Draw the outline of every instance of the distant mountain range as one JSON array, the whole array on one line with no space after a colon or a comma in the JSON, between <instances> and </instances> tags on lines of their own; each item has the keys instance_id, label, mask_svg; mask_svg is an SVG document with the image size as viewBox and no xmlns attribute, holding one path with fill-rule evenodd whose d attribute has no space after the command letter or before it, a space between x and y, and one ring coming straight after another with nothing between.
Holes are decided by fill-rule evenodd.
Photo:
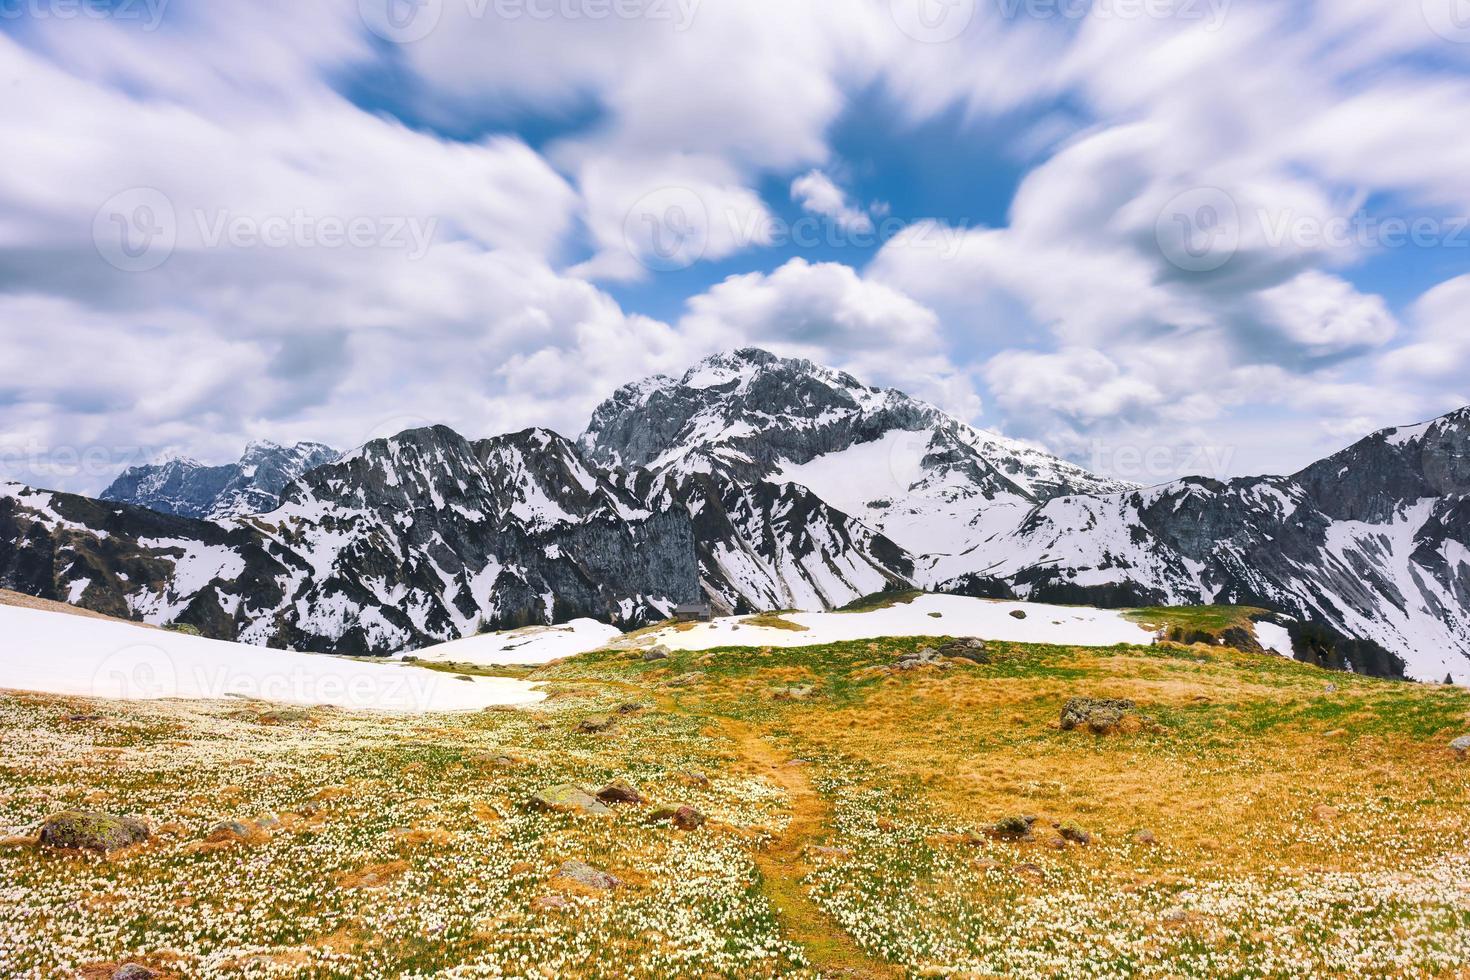
<instances>
[{"instance_id":1,"label":"distant mountain range","mask_svg":"<svg viewBox=\"0 0 1470 980\"><path fill-rule=\"evenodd\" d=\"M897 391L874 389L841 372L753 349L708 357L677 379L660 376L625 386L601 405L576 443L540 428L473 442L444 427L411 430L340 456L325 446L254 444L239 464L211 468L181 460L129 470L98 500L11 485L0 486L0 586L155 623L187 622L214 636L310 650L383 654L495 628L589 616L632 628L660 618L680 602L705 599L721 612L836 607L868 593L899 587L1110 606L1225 602L1259 605L1289 617L1299 646L1321 660L1375 673L1441 680L1447 672L1470 680L1470 408L1418 426L1381 432L1295 475L1223 482L1194 478L1146 489L1105 479L1031 446L973 428Z\"/></svg>"},{"instance_id":2,"label":"distant mountain range","mask_svg":"<svg viewBox=\"0 0 1470 980\"><path fill-rule=\"evenodd\" d=\"M305 442L286 447L269 441L251 442L239 462L212 467L184 457L127 469L101 495L101 500L131 503L176 516L218 519L258 513L274 508L286 486L308 471L335 460L341 454L328 446Z\"/></svg>"}]
</instances>

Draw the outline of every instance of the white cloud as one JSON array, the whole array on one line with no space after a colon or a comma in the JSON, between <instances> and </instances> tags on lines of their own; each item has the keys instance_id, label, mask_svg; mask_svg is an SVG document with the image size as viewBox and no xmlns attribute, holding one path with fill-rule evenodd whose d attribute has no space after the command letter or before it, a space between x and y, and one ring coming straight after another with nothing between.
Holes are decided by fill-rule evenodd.
<instances>
[{"instance_id":1,"label":"white cloud","mask_svg":"<svg viewBox=\"0 0 1470 980\"><path fill-rule=\"evenodd\" d=\"M844 191L820 170L812 170L795 179L791 186L791 197L808 212L828 217L842 230L869 234L875 227L867 212L850 204Z\"/></svg>"},{"instance_id":2,"label":"white cloud","mask_svg":"<svg viewBox=\"0 0 1470 980\"><path fill-rule=\"evenodd\" d=\"M1360 348L1378 347L1392 339L1397 331L1397 323L1380 297L1361 294L1342 279L1316 271L1307 271L1286 283L1260 292L1259 299L1269 323L1279 328L1283 336L1316 354L1329 355Z\"/></svg>"},{"instance_id":3,"label":"white cloud","mask_svg":"<svg viewBox=\"0 0 1470 980\"><path fill-rule=\"evenodd\" d=\"M797 258L768 274L758 273L731 277L689 301L687 313L677 322L678 330L698 350L706 352L752 344L764 346L780 354L803 357L847 370L872 383L895 386L940 405L962 418L973 418L982 406L971 381L949 362L936 313L901 292L863 278L845 264L810 262Z\"/></svg>"}]
</instances>

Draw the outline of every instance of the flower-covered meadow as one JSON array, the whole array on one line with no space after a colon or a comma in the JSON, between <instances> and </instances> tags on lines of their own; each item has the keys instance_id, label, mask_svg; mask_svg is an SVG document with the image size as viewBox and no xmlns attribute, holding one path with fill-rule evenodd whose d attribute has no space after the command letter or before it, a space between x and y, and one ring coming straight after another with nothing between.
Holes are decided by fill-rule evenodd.
<instances>
[{"instance_id":1,"label":"flower-covered meadow","mask_svg":"<svg viewBox=\"0 0 1470 980\"><path fill-rule=\"evenodd\" d=\"M1273 658L1204 647L1082 649L991 644L982 659L913 657L933 640L886 639L807 648L676 652L649 660L639 639L535 671L552 697L534 708L452 715L392 716L236 702L119 703L0 694L0 978L107 977L128 962L177 978L850 976L1167 977L1459 976L1470 961L1470 769L1447 744L1470 729L1470 693L1340 675ZM69 809L146 818L152 839L105 855L38 847L34 834L46 816ZM1060 729L1058 711L1074 695L1132 699L1142 720L1108 735ZM553 786L598 788L620 778L645 799L586 814L537 808L534 797ZM704 819L683 824L670 815L682 806Z\"/></svg>"}]
</instances>

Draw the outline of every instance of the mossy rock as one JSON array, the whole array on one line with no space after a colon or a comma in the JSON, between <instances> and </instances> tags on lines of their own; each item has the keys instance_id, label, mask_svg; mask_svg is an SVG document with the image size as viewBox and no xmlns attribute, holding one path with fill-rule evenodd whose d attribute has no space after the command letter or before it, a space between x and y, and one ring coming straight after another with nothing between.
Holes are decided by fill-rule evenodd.
<instances>
[{"instance_id":1,"label":"mossy rock","mask_svg":"<svg viewBox=\"0 0 1470 980\"><path fill-rule=\"evenodd\" d=\"M1060 716L1060 726L1065 732L1084 726L1097 734L1105 734L1116 730L1125 717L1134 712L1136 706L1133 701L1124 699L1071 698L1066 703Z\"/></svg>"},{"instance_id":2,"label":"mossy rock","mask_svg":"<svg viewBox=\"0 0 1470 980\"><path fill-rule=\"evenodd\" d=\"M100 812L80 811L64 811L46 818L41 827L39 835L39 844L47 848L109 852L144 842L150 837L150 829L144 821L129 817L120 817Z\"/></svg>"},{"instance_id":3,"label":"mossy rock","mask_svg":"<svg viewBox=\"0 0 1470 980\"><path fill-rule=\"evenodd\" d=\"M530 809L546 812L594 814L603 815L611 812L608 807L585 789L571 784L561 784L544 789L533 795L529 802Z\"/></svg>"},{"instance_id":4,"label":"mossy rock","mask_svg":"<svg viewBox=\"0 0 1470 980\"><path fill-rule=\"evenodd\" d=\"M1028 837L1031 833L1031 828L1036 818L1028 815L1013 815L999 819L991 828L991 833L995 836L1006 838L1021 838Z\"/></svg>"},{"instance_id":5,"label":"mossy rock","mask_svg":"<svg viewBox=\"0 0 1470 980\"><path fill-rule=\"evenodd\" d=\"M1090 833L1084 830L1074 823L1067 822L1061 824L1058 828L1059 835L1064 839L1082 845L1086 845L1091 843L1092 838Z\"/></svg>"}]
</instances>

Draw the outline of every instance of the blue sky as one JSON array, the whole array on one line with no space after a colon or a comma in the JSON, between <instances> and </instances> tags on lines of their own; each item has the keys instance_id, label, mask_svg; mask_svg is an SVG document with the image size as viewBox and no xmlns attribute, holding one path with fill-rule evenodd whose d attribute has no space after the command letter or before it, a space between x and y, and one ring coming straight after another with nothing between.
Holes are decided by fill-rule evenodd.
<instances>
[{"instance_id":1,"label":"blue sky","mask_svg":"<svg viewBox=\"0 0 1470 980\"><path fill-rule=\"evenodd\" d=\"M0 477L94 491L122 466L163 452L229 460L252 438L311 439L348 446L405 426L442 421L475 436L540 423L573 434L613 387L653 372L676 373L713 351L752 344L825 362L927 399L964 418L1139 482L1292 470L1378 427L1433 416L1470 401L1470 343L1458 324L1470 295L1470 28L1451 0L1181 0L1057 5L1036 0L742 0L557 0L332 0L223 6L195 0L133 0L85 8L39 1L0 16L0 78L12 92L0 128L10 159L0 182L0 327L19 370L0 389ZM1121 450L1154 450L1148 472L1118 472Z\"/></svg>"}]
</instances>

